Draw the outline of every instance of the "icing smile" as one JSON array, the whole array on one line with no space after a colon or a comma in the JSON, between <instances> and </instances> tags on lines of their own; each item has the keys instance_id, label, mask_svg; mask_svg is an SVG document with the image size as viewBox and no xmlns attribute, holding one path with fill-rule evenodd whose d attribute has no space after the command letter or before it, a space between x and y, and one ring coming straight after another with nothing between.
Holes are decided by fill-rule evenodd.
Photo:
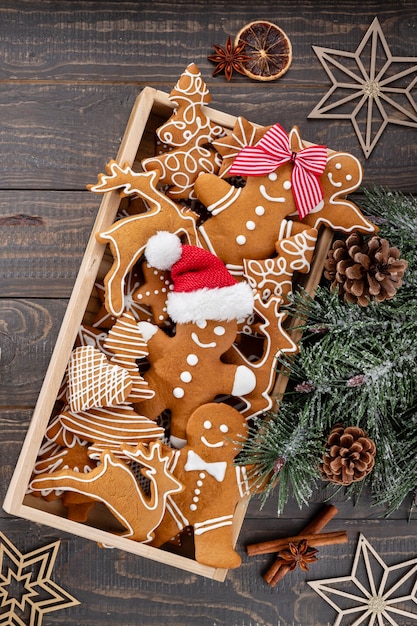
<instances>
[{"instance_id":1,"label":"icing smile","mask_svg":"<svg viewBox=\"0 0 417 626\"><path fill-rule=\"evenodd\" d=\"M218 448L223 446L224 445L224 441L218 441L218 442L213 444L209 443L205 437L203 435L201 438L202 443L206 446L210 448Z\"/></svg>"},{"instance_id":2,"label":"icing smile","mask_svg":"<svg viewBox=\"0 0 417 626\"><path fill-rule=\"evenodd\" d=\"M283 203L287 200L283 197L275 197L271 196L268 194L264 185L260 185L259 190L261 194L265 199L270 201L273 202Z\"/></svg>"},{"instance_id":3,"label":"icing smile","mask_svg":"<svg viewBox=\"0 0 417 626\"><path fill-rule=\"evenodd\" d=\"M191 335L191 337L195 344L202 348L213 348L216 346L216 342L202 343L195 332L194 331Z\"/></svg>"}]
</instances>

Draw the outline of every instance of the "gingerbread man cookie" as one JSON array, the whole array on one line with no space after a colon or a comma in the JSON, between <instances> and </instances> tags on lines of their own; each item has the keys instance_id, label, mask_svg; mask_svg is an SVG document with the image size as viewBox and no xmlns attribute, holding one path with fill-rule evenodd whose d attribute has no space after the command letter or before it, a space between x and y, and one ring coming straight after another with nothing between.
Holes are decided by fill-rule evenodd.
<instances>
[{"instance_id":1,"label":"gingerbread man cookie","mask_svg":"<svg viewBox=\"0 0 417 626\"><path fill-rule=\"evenodd\" d=\"M197 198L210 210L212 217L199 227L205 246L220 257L234 274L242 274L243 259L264 259L274 255L280 223L289 216L298 220L300 212L307 227L319 227L319 215L333 214L332 226L341 230L359 230L363 232L374 232L376 227L364 217L355 205L342 197L359 187L361 180L358 161L352 155L336 153L328 161L328 151L322 146L304 145L295 126L288 137L279 125L275 125L267 131L256 145L243 148L238 154L227 175L246 175L246 184L243 188L230 185L224 179L208 174L201 174L194 185ZM314 174L304 164L305 150L312 150ZM272 143L276 135L286 143L286 150L281 151ZM314 216L314 224L309 216L310 211Z\"/></svg>"},{"instance_id":2,"label":"gingerbread man cookie","mask_svg":"<svg viewBox=\"0 0 417 626\"><path fill-rule=\"evenodd\" d=\"M173 474L186 488L179 494L171 494L168 499L166 513L160 525L156 530L153 545L160 546L188 525L194 528L195 559L199 562L213 567L234 568L240 566L241 558L234 548L233 535L233 518L237 504L247 493L248 489L245 481L244 468L233 465L234 459L247 435L247 425L245 420L236 409L223 403L209 403L198 408L192 415L187 426L187 445L177 452L171 467Z\"/></svg>"},{"instance_id":3,"label":"gingerbread man cookie","mask_svg":"<svg viewBox=\"0 0 417 626\"><path fill-rule=\"evenodd\" d=\"M244 319L252 312L253 304L252 290L246 282L238 283L229 273L220 259L200 248L182 244L178 238L170 233L161 232L149 240L145 253L151 265L163 269L170 267L174 287L167 297L167 310L176 327L174 336L169 336L156 325L140 321L139 326L148 347L150 367L144 376L150 387L155 390L155 397L141 403L140 410L153 419L166 409L171 411L171 439L178 446L184 441L187 420L193 411L203 403L211 401L219 394L244 395L252 390L256 383L254 373L244 365L238 366L222 362L221 357L231 346L236 336L239 318Z\"/></svg>"}]
</instances>

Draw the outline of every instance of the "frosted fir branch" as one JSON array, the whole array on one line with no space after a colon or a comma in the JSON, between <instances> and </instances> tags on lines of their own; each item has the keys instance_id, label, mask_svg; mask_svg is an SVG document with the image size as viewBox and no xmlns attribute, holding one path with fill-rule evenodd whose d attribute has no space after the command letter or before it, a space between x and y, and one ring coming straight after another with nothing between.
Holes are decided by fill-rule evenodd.
<instances>
[{"instance_id":1,"label":"frosted fir branch","mask_svg":"<svg viewBox=\"0 0 417 626\"><path fill-rule=\"evenodd\" d=\"M289 498L293 496L301 508L303 504L307 504L319 477L318 466L323 451L323 434L306 421L306 414L288 414L284 406L277 414L268 414L263 418L258 418L250 429L250 434L237 460L237 464L251 466L248 472L248 480L253 490L261 500L261 509L272 494L276 494L277 514L281 515Z\"/></svg>"}]
</instances>

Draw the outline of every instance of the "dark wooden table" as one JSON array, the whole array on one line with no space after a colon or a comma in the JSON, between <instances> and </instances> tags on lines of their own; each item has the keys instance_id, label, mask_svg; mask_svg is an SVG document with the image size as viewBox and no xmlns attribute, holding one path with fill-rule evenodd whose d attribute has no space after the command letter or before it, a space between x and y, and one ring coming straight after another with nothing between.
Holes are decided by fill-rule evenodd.
<instances>
[{"instance_id":1,"label":"dark wooden table","mask_svg":"<svg viewBox=\"0 0 417 626\"><path fill-rule=\"evenodd\" d=\"M85 189L109 159L115 156L135 98L146 84L169 92L188 63L196 62L209 86L213 107L267 126L277 121L287 128L296 123L309 140L353 153L364 162L366 184L384 185L407 192L417 192L417 130L390 124L366 161L349 120L311 120L306 117L329 88L329 80L312 49L312 45L354 51L374 18L378 16L393 56L417 57L417 6L415 0L379 1L259 1L187 0L142 2L106 1L0 0L0 228L0 358L1 500L13 472L100 201ZM95 543L0 513L0 530L24 553L59 539L61 544L52 578L79 600L80 605L46 615L42 623L90 626L119 623L125 626L198 624L202 626L323 626L334 622L336 613L305 582L349 574L359 534L363 533L389 565L417 557L416 522L408 522L409 501L387 519L364 495L357 505L340 495L333 500L340 511L327 530L348 530L349 544L327 547L307 574L297 570L289 574L273 590L261 579L271 557L246 557L245 544L299 531L322 504L324 495L316 492L310 506L301 510L292 502L278 520L273 498L261 511L256 498L251 503L237 545L244 559L241 568L229 572L223 584L116 550L100 549ZM228 84L223 77L212 78L213 65L206 59L214 43L224 44L228 34L234 35L243 25L257 18L269 19L284 28L293 45L293 64L285 76L273 83L260 83L236 74Z\"/></svg>"}]
</instances>

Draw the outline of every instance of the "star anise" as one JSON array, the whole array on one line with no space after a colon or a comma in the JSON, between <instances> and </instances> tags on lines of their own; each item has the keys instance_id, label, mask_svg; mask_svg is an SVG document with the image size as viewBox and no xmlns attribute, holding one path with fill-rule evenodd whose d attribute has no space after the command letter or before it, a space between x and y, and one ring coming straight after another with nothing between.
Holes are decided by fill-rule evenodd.
<instances>
[{"instance_id":1,"label":"star anise","mask_svg":"<svg viewBox=\"0 0 417 626\"><path fill-rule=\"evenodd\" d=\"M278 556L288 564L290 570L294 570L298 564L303 571L308 571L308 565L318 560L317 559L316 555L318 551L317 549L309 547L306 539L296 544L291 542L288 544L290 548L279 552Z\"/></svg>"},{"instance_id":2,"label":"star anise","mask_svg":"<svg viewBox=\"0 0 417 626\"><path fill-rule=\"evenodd\" d=\"M224 72L227 81L230 81L234 70L242 74L245 74L241 64L249 60L248 56L242 53L242 51L245 46L244 42L234 47L230 34L224 47L213 43L213 47L216 53L207 57L209 61L216 63L216 67L212 75L214 76L222 72Z\"/></svg>"}]
</instances>

